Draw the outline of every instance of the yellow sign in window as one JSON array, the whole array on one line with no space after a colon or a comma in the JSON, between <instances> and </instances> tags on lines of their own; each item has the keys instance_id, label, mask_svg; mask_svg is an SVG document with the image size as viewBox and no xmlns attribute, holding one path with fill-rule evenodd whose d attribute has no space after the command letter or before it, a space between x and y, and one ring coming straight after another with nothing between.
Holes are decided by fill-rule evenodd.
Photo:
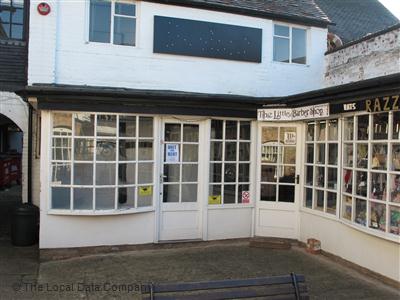
<instances>
[{"instance_id":1,"label":"yellow sign in window","mask_svg":"<svg viewBox=\"0 0 400 300\"><path fill-rule=\"evenodd\" d=\"M139 196L151 196L152 194L152 186L142 186L144 187L139 187Z\"/></svg>"},{"instance_id":2,"label":"yellow sign in window","mask_svg":"<svg viewBox=\"0 0 400 300\"><path fill-rule=\"evenodd\" d=\"M222 199L221 195L217 195L219 196L209 196L208 201L209 204L211 205L222 204Z\"/></svg>"}]
</instances>

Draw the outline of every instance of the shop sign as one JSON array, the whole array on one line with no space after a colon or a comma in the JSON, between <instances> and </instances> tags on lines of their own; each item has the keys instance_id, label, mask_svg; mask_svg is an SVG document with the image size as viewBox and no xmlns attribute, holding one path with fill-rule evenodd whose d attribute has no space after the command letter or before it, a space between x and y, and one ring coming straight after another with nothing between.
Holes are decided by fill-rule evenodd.
<instances>
[{"instance_id":1,"label":"shop sign","mask_svg":"<svg viewBox=\"0 0 400 300\"><path fill-rule=\"evenodd\" d=\"M209 196L208 199L208 204L213 205L223 204L222 203L222 199L221 195L217 195L219 196Z\"/></svg>"},{"instance_id":2,"label":"shop sign","mask_svg":"<svg viewBox=\"0 0 400 300\"><path fill-rule=\"evenodd\" d=\"M166 144L166 163L177 163L180 161L179 154L179 144Z\"/></svg>"},{"instance_id":3,"label":"shop sign","mask_svg":"<svg viewBox=\"0 0 400 300\"><path fill-rule=\"evenodd\" d=\"M297 136L296 132L285 132L284 135L284 144L287 145L295 145L297 140Z\"/></svg>"},{"instance_id":4,"label":"shop sign","mask_svg":"<svg viewBox=\"0 0 400 300\"><path fill-rule=\"evenodd\" d=\"M249 204L250 202L250 192L248 191L242 191L242 203L245 204Z\"/></svg>"},{"instance_id":5,"label":"shop sign","mask_svg":"<svg viewBox=\"0 0 400 300\"><path fill-rule=\"evenodd\" d=\"M143 187L139 187L139 196L145 197L148 196L152 196L152 186L141 186Z\"/></svg>"},{"instance_id":6,"label":"shop sign","mask_svg":"<svg viewBox=\"0 0 400 300\"><path fill-rule=\"evenodd\" d=\"M308 119L312 119L329 117L329 104L319 104L321 105L306 106L304 107L293 108L261 109L258 110L258 121L294 121Z\"/></svg>"},{"instance_id":7,"label":"shop sign","mask_svg":"<svg viewBox=\"0 0 400 300\"><path fill-rule=\"evenodd\" d=\"M354 101L345 103L335 104L330 104L330 110L331 114L337 114L349 112L363 111L371 113L377 112L400 111L400 95L393 95L391 96L386 96L364 99L366 100Z\"/></svg>"}]
</instances>

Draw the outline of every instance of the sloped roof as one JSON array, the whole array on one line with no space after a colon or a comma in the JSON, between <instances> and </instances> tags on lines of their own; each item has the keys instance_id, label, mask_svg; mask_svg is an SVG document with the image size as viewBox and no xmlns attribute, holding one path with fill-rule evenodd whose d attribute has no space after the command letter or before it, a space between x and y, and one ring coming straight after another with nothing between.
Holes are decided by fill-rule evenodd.
<instances>
[{"instance_id":1,"label":"sloped roof","mask_svg":"<svg viewBox=\"0 0 400 300\"><path fill-rule=\"evenodd\" d=\"M337 25L328 25L329 31L337 35L342 39L343 43L347 43L351 41L359 39L368 34L374 33L383 30L400 22L396 17L377 0L315 0L316 4L326 13L331 21Z\"/></svg>"},{"instance_id":2,"label":"sloped roof","mask_svg":"<svg viewBox=\"0 0 400 300\"><path fill-rule=\"evenodd\" d=\"M266 18L289 21L317 26L324 27L331 23L326 14L315 4L314 0L146 0L144 1L168 4L193 7L227 12Z\"/></svg>"}]
</instances>

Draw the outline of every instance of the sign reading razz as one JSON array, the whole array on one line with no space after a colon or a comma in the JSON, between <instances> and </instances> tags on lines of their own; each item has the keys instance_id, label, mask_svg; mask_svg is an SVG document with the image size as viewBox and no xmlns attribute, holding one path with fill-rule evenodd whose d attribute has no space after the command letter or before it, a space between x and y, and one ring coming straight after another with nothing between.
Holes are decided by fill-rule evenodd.
<instances>
[{"instance_id":1,"label":"sign reading razz","mask_svg":"<svg viewBox=\"0 0 400 300\"><path fill-rule=\"evenodd\" d=\"M258 109L258 121L292 121L308 119L323 118L330 116L329 109L329 104L322 104L318 105L294 108L287 108L265 109Z\"/></svg>"},{"instance_id":2,"label":"sign reading razz","mask_svg":"<svg viewBox=\"0 0 400 300\"><path fill-rule=\"evenodd\" d=\"M400 95L393 95L391 96L386 96L371 98L365 100L348 102L347 103L333 104L330 105L330 110L332 114L336 114L357 111L364 111L372 113L375 112L381 112L396 111L400 110Z\"/></svg>"}]
</instances>

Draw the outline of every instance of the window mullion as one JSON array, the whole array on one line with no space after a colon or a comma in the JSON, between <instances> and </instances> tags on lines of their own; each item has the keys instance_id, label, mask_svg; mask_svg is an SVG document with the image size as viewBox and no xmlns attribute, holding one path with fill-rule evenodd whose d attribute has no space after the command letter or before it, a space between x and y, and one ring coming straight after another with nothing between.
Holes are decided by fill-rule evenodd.
<instances>
[{"instance_id":1,"label":"window mullion","mask_svg":"<svg viewBox=\"0 0 400 300\"><path fill-rule=\"evenodd\" d=\"M96 114L94 114L94 144L93 163L93 177L92 188L93 198L92 209L95 213L96 209L96 173L97 151L97 119L98 115Z\"/></svg>"},{"instance_id":2,"label":"window mullion","mask_svg":"<svg viewBox=\"0 0 400 300\"><path fill-rule=\"evenodd\" d=\"M74 172L75 156L74 152L75 146L75 114L73 114L71 115L72 127L72 133L71 140L72 138L71 145L71 178L70 199L71 203L70 204L70 209L72 210L74 209L73 205L74 195Z\"/></svg>"},{"instance_id":3,"label":"window mullion","mask_svg":"<svg viewBox=\"0 0 400 300\"><path fill-rule=\"evenodd\" d=\"M111 16L110 33L110 43L113 44L114 42L114 26L115 10L115 2L116 1L112 0L111 7Z\"/></svg>"},{"instance_id":4,"label":"window mullion","mask_svg":"<svg viewBox=\"0 0 400 300\"><path fill-rule=\"evenodd\" d=\"M115 199L114 209L117 210L118 208L118 200L119 190L118 186L119 184L118 180L119 170L119 115L117 115L116 118L116 147L115 151L116 155L115 168L115 183L114 181L115 189Z\"/></svg>"}]
</instances>

